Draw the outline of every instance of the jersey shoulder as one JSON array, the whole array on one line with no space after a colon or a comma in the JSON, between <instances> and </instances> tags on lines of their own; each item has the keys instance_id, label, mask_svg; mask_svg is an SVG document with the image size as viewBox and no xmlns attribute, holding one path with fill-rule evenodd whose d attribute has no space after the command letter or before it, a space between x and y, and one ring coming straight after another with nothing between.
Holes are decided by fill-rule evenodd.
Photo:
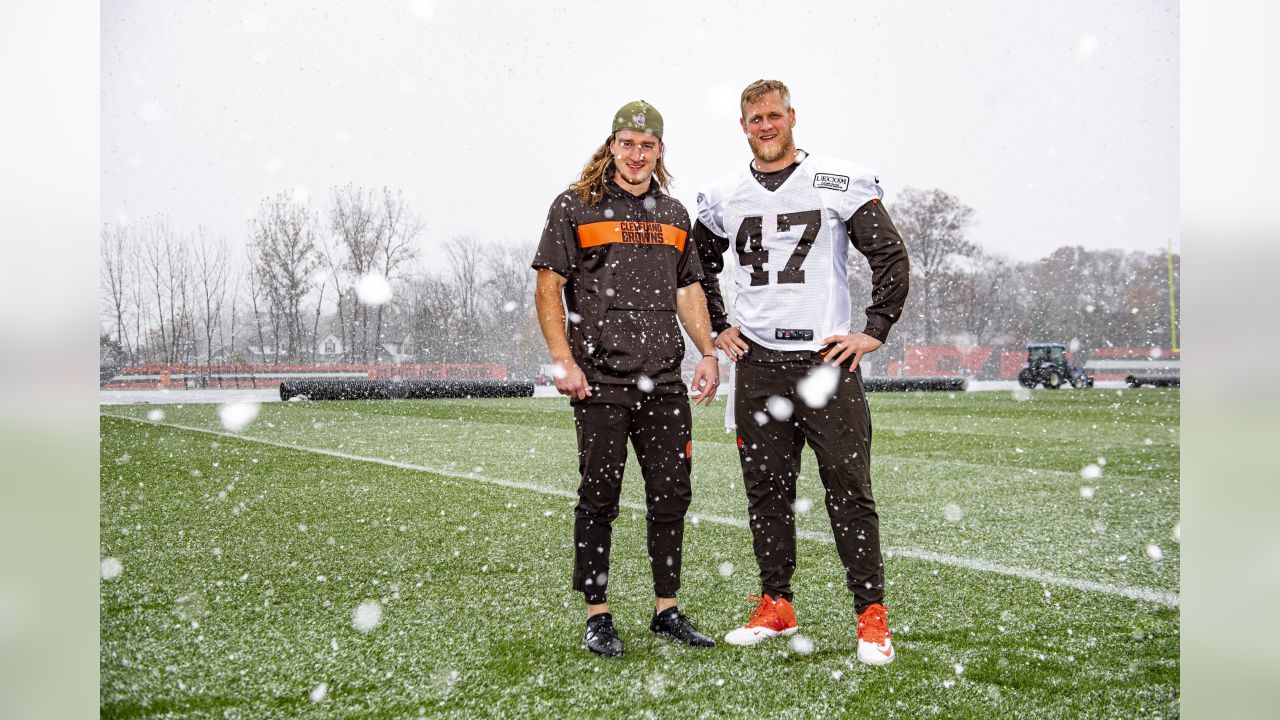
<instances>
[{"instance_id":1,"label":"jersey shoulder","mask_svg":"<svg viewBox=\"0 0 1280 720\"><path fill-rule=\"evenodd\" d=\"M827 200L828 206L839 209L841 215L846 218L868 201L882 199L884 194L877 175L871 168L859 163L820 155L810 154L799 170L806 172L808 184L820 191Z\"/></svg>"},{"instance_id":2,"label":"jersey shoulder","mask_svg":"<svg viewBox=\"0 0 1280 720\"><path fill-rule=\"evenodd\" d=\"M740 171L723 176L700 189L697 195L697 211L698 219L709 229L717 235L723 236L727 234L724 228L724 203L738 192L743 183L744 174Z\"/></svg>"}]
</instances>

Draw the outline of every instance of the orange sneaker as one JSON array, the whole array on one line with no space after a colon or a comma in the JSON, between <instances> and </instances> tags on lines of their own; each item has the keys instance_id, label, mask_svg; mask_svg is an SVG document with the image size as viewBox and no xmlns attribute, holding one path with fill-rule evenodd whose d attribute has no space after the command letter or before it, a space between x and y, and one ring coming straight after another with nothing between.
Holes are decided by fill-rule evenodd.
<instances>
[{"instance_id":1,"label":"orange sneaker","mask_svg":"<svg viewBox=\"0 0 1280 720\"><path fill-rule=\"evenodd\" d=\"M794 634L798 629L794 608L788 600L781 598L776 601L766 594L762 597L754 595L749 596L750 600L758 603L745 625L730 631L725 637L725 642L732 645L746 646L753 645L769 638Z\"/></svg>"},{"instance_id":2,"label":"orange sneaker","mask_svg":"<svg viewBox=\"0 0 1280 720\"><path fill-rule=\"evenodd\" d=\"M887 612L888 608L878 603L872 603L857 618L857 657L861 662L872 665L886 665L894 660L894 653L887 621Z\"/></svg>"}]
</instances>

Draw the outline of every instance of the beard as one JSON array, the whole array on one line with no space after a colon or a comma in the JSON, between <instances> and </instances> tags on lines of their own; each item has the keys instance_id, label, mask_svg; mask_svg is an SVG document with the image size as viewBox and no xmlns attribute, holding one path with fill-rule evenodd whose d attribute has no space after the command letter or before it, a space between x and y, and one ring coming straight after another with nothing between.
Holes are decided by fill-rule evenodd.
<instances>
[{"instance_id":1,"label":"beard","mask_svg":"<svg viewBox=\"0 0 1280 720\"><path fill-rule=\"evenodd\" d=\"M793 138L790 128L779 128L778 136L773 142L766 144L759 141L753 136L748 136L748 142L755 157L762 162L771 163L782 159L795 149Z\"/></svg>"}]
</instances>

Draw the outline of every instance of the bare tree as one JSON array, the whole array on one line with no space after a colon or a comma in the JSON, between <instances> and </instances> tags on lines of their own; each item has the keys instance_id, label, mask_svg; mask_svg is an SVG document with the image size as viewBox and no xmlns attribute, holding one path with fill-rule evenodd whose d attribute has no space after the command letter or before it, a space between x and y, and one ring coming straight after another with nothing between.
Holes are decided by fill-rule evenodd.
<instances>
[{"instance_id":1,"label":"bare tree","mask_svg":"<svg viewBox=\"0 0 1280 720\"><path fill-rule=\"evenodd\" d=\"M955 257L972 257L978 248L964 236L973 221L973 210L959 201L956 197L938 189L925 190L907 187L901 194L892 209L892 217L909 250L913 270L921 276L923 293L924 333L926 344L934 341L935 329L936 298L948 272L953 269Z\"/></svg>"},{"instance_id":2,"label":"bare tree","mask_svg":"<svg viewBox=\"0 0 1280 720\"><path fill-rule=\"evenodd\" d=\"M266 303L262 289L262 283L257 271L250 273L246 286L250 308L253 318L259 345L259 354L265 357L267 349L263 315L266 311ZM252 244L246 248L251 268L257 263ZM273 337L276 335L273 327Z\"/></svg>"},{"instance_id":3,"label":"bare tree","mask_svg":"<svg viewBox=\"0 0 1280 720\"><path fill-rule=\"evenodd\" d=\"M198 317L205 343L205 362L209 365L213 363L214 349L214 337L221 322L228 293L228 267L229 254L225 239L212 240L202 226L197 231L192 249L192 260Z\"/></svg>"},{"instance_id":4,"label":"bare tree","mask_svg":"<svg viewBox=\"0 0 1280 720\"><path fill-rule=\"evenodd\" d=\"M343 342L348 360L367 359L368 312L365 306L356 302L350 302L351 321L348 329L341 311L345 298L354 295L353 285L373 269L378 251L377 225L378 221L372 193L363 188L349 184L341 188L332 188L330 193L329 224L336 247L328 247L325 256L338 296L340 331L344 333ZM357 325L361 331L357 350Z\"/></svg>"},{"instance_id":5,"label":"bare tree","mask_svg":"<svg viewBox=\"0 0 1280 720\"><path fill-rule=\"evenodd\" d=\"M315 219L307 206L292 199L287 192L262 200L259 211L250 224L255 264L254 271L261 283L273 313L281 320L286 356L297 359L307 339L302 320L302 305L312 290L312 275L319 266L320 260L317 249Z\"/></svg>"},{"instance_id":6,"label":"bare tree","mask_svg":"<svg viewBox=\"0 0 1280 720\"><path fill-rule=\"evenodd\" d=\"M532 303L533 290L536 274L529 268L529 260L535 254L532 245L504 246L490 246L484 249L489 270L482 295L483 304L488 310L482 330L488 356L511 365L536 362L546 353Z\"/></svg>"},{"instance_id":7,"label":"bare tree","mask_svg":"<svg viewBox=\"0 0 1280 720\"><path fill-rule=\"evenodd\" d=\"M413 317L409 334L412 340L410 351L419 362L433 362L446 363L458 361L456 347L467 342L468 338L460 338L455 331L459 324L459 304L457 295L450 281L431 275L413 283Z\"/></svg>"},{"instance_id":8,"label":"bare tree","mask_svg":"<svg viewBox=\"0 0 1280 720\"><path fill-rule=\"evenodd\" d=\"M134 310L133 317L133 347L129 350L134 362L142 361L143 351L143 343L150 321L150 312L146 302L147 298L144 276L142 259L143 253L135 235L134 241L127 252L129 268L129 274L132 279L130 287L131 304Z\"/></svg>"},{"instance_id":9,"label":"bare tree","mask_svg":"<svg viewBox=\"0 0 1280 720\"><path fill-rule=\"evenodd\" d=\"M100 258L100 285L107 298L114 328L116 346L126 357L130 356L125 317L131 297L129 292L130 286L136 279L130 276L132 247L127 228L122 225L112 227L104 226L101 233Z\"/></svg>"},{"instance_id":10,"label":"bare tree","mask_svg":"<svg viewBox=\"0 0 1280 720\"><path fill-rule=\"evenodd\" d=\"M227 294L230 301L230 305L225 322L219 322L219 345L224 348L224 357L234 362L240 357L236 350L238 310L238 305L242 282L242 274L238 271L232 271L231 286ZM226 340L230 336L230 345Z\"/></svg>"},{"instance_id":11,"label":"bare tree","mask_svg":"<svg viewBox=\"0 0 1280 720\"><path fill-rule=\"evenodd\" d=\"M423 225L423 220L409 209L401 191L393 192L383 187L376 231L376 260L378 267L389 283L398 280L402 271L419 256L415 243ZM374 338L375 347L381 346L383 339L383 325L385 305L378 305Z\"/></svg>"},{"instance_id":12,"label":"bare tree","mask_svg":"<svg viewBox=\"0 0 1280 720\"><path fill-rule=\"evenodd\" d=\"M479 310L480 295L484 279L482 273L486 253L482 245L474 236L463 235L451 239L446 245L446 254L450 261L450 283L457 296L459 335L478 339L480 327ZM474 357L474 351L470 355Z\"/></svg>"},{"instance_id":13,"label":"bare tree","mask_svg":"<svg viewBox=\"0 0 1280 720\"><path fill-rule=\"evenodd\" d=\"M139 261L148 293L153 301L156 323L150 330L154 345L159 345L158 353L154 347L151 351L154 358L160 362L173 363L189 358L192 349L190 332L193 327L189 311L190 279L189 257L186 245L165 218L157 217L143 222L139 228L140 248Z\"/></svg>"}]
</instances>

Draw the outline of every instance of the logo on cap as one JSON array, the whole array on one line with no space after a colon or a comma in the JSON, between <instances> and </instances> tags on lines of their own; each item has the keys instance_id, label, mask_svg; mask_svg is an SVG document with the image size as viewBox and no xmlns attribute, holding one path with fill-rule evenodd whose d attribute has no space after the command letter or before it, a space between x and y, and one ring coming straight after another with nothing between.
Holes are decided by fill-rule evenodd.
<instances>
[{"instance_id":1,"label":"logo on cap","mask_svg":"<svg viewBox=\"0 0 1280 720\"><path fill-rule=\"evenodd\" d=\"M638 113L634 115L633 114L632 119L633 125L639 128L645 128L646 118L644 113Z\"/></svg>"}]
</instances>

